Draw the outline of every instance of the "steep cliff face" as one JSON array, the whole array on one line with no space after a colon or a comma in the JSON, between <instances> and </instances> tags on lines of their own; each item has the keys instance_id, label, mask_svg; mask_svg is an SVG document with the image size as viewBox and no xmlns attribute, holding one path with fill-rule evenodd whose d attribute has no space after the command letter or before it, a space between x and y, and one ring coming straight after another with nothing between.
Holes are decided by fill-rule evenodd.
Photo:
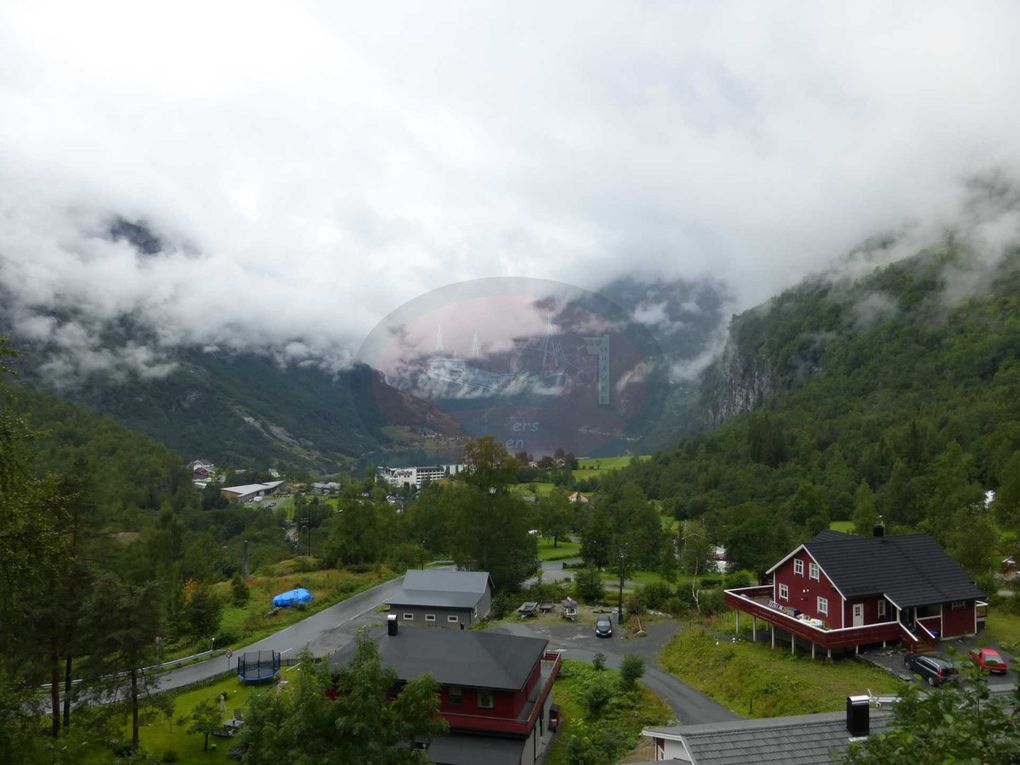
<instances>
[{"instance_id":1,"label":"steep cliff face","mask_svg":"<svg viewBox=\"0 0 1020 765\"><path fill-rule=\"evenodd\" d=\"M731 334L720 357L706 372L702 387L701 401L703 410L699 421L703 427L714 428L729 418L759 408L775 391L775 376L772 361L765 355L762 347L745 347Z\"/></svg>"}]
</instances>

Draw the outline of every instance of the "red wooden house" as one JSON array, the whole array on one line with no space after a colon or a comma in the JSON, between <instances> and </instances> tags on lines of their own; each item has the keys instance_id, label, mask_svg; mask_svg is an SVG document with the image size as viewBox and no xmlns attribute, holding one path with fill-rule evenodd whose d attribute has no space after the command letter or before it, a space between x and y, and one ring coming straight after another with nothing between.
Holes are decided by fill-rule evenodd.
<instances>
[{"instance_id":1,"label":"red wooden house","mask_svg":"<svg viewBox=\"0 0 1020 765\"><path fill-rule=\"evenodd\" d=\"M552 687L561 665L559 653L547 651L548 640L492 632L413 629L399 629L396 618L389 617L387 633L378 638L381 656L403 683L428 673L441 685L440 713L450 726L450 733L430 742L427 754L430 761L442 765L469 765L475 763L491 763L495 765L533 765L540 760L552 736ZM350 651L342 651L330 661L343 663Z\"/></svg>"},{"instance_id":2,"label":"red wooden house","mask_svg":"<svg viewBox=\"0 0 1020 765\"><path fill-rule=\"evenodd\" d=\"M726 601L732 608L752 614L752 628L756 631L758 618L788 634L792 650L797 637L810 642L813 656L816 647L823 647L831 656L831 650L900 640L912 650L931 647L936 640L977 633L987 606L973 580L927 534L864 537L825 530L810 541L796 548L769 570L770 584L726 591Z\"/></svg>"}]
</instances>

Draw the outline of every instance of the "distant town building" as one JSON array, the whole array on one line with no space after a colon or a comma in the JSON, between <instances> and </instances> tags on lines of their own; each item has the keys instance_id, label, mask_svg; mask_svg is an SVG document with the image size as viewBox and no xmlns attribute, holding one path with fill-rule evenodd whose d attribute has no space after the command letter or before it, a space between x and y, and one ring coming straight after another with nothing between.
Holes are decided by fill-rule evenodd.
<instances>
[{"instance_id":1,"label":"distant town building","mask_svg":"<svg viewBox=\"0 0 1020 765\"><path fill-rule=\"evenodd\" d=\"M265 483L261 483L224 487L220 490L223 497L229 500L244 503L259 501L264 497L273 494L282 487L285 481L279 480Z\"/></svg>"},{"instance_id":2,"label":"distant town building","mask_svg":"<svg viewBox=\"0 0 1020 765\"><path fill-rule=\"evenodd\" d=\"M342 488L341 484L334 482L313 482L311 485L312 494L323 495L338 493Z\"/></svg>"},{"instance_id":3,"label":"distant town building","mask_svg":"<svg viewBox=\"0 0 1020 765\"><path fill-rule=\"evenodd\" d=\"M412 486L419 489L427 482L435 481L458 474L466 468L464 464L447 464L439 465L393 468L385 466L378 468L377 475L377 480L382 480L396 487Z\"/></svg>"}]
</instances>

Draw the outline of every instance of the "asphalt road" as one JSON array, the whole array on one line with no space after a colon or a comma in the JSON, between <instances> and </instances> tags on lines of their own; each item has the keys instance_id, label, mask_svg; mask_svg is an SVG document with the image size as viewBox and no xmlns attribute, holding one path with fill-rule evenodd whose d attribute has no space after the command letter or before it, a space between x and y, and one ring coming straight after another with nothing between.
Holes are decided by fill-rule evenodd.
<instances>
[{"instance_id":1,"label":"asphalt road","mask_svg":"<svg viewBox=\"0 0 1020 765\"><path fill-rule=\"evenodd\" d=\"M164 673L160 677L159 690L169 690L210 679L235 666L239 654L260 650L278 650L284 658L297 653L315 642L323 633L342 627L359 616L385 603L400 589L403 577L398 577L329 607L279 631L264 639L238 650L231 659L221 656Z\"/></svg>"},{"instance_id":2,"label":"asphalt road","mask_svg":"<svg viewBox=\"0 0 1020 765\"><path fill-rule=\"evenodd\" d=\"M595 638L591 625L573 624L539 625L504 622L491 629L548 639L553 650L561 649L567 658L590 662L599 651L605 654L608 667L618 668L624 655L637 652L647 660L642 683L661 696L673 709L678 719L685 725L741 719L738 715L656 666L655 659L661 647L676 631L675 623L668 622L649 626L650 638L626 640L618 636L604 640ZM277 650L286 658L310 646L317 649L347 642L354 628L373 619L369 613L390 599L402 586L401 576L325 609L237 651L232 659L222 656L162 673L158 690L170 690L211 679L236 666L237 655L246 651Z\"/></svg>"}]
</instances>

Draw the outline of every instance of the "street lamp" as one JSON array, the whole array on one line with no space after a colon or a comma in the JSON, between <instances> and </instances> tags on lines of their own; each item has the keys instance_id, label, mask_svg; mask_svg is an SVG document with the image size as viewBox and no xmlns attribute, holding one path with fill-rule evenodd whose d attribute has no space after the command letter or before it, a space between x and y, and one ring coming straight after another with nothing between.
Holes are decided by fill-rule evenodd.
<instances>
[{"instance_id":1,"label":"street lamp","mask_svg":"<svg viewBox=\"0 0 1020 765\"><path fill-rule=\"evenodd\" d=\"M624 552L620 551L619 556L620 568L619 570L620 574L618 600L618 624L622 624L623 620L622 601L625 567L625 560L626 556Z\"/></svg>"}]
</instances>

